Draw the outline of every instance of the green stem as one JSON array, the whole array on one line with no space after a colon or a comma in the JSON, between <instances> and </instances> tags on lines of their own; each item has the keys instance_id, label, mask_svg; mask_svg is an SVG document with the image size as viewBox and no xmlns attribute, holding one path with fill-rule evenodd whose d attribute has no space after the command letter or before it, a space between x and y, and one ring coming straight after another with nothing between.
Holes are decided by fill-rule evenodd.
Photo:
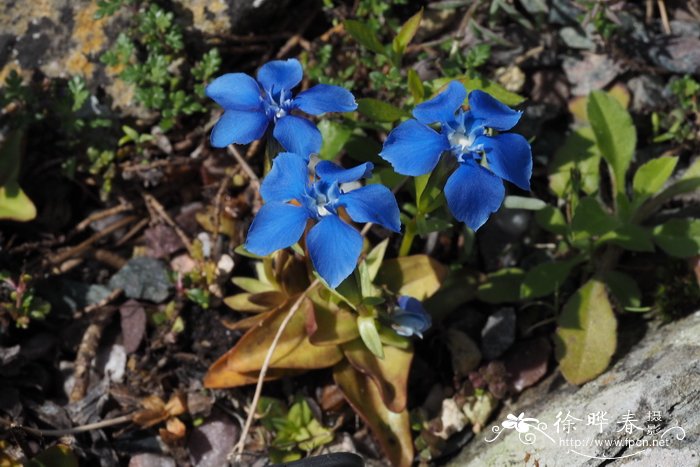
<instances>
[{"instance_id":1,"label":"green stem","mask_svg":"<svg viewBox=\"0 0 700 467\"><path fill-rule=\"evenodd\" d=\"M406 224L406 230L401 243L399 251L399 257L407 256L410 252L416 233L417 228L415 218Z\"/></svg>"}]
</instances>

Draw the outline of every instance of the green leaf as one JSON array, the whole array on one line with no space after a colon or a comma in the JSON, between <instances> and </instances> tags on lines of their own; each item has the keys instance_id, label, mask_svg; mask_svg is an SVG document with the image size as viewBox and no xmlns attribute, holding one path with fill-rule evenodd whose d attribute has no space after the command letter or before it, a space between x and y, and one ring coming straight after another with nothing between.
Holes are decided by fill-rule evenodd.
<instances>
[{"instance_id":1,"label":"green leaf","mask_svg":"<svg viewBox=\"0 0 700 467\"><path fill-rule=\"evenodd\" d=\"M545 230L561 235L566 235L568 231L568 227L565 218L560 209L549 205L535 212L535 221Z\"/></svg>"},{"instance_id":2,"label":"green leaf","mask_svg":"<svg viewBox=\"0 0 700 467\"><path fill-rule=\"evenodd\" d=\"M417 72L413 68L409 68L407 73L408 83L408 88L413 98L415 104L419 104L423 101L425 94L425 89L423 84Z\"/></svg>"},{"instance_id":3,"label":"green leaf","mask_svg":"<svg viewBox=\"0 0 700 467\"><path fill-rule=\"evenodd\" d=\"M697 158L693 164L686 170L680 180L677 181L672 184L655 197L656 202L663 203L679 195L697 190L700 186L700 158Z\"/></svg>"},{"instance_id":4,"label":"green leaf","mask_svg":"<svg viewBox=\"0 0 700 467\"><path fill-rule=\"evenodd\" d=\"M37 216L36 208L32 201L27 196L15 181L10 181L4 186L0 187L0 220L7 219L22 222L31 221Z\"/></svg>"},{"instance_id":5,"label":"green leaf","mask_svg":"<svg viewBox=\"0 0 700 467\"><path fill-rule=\"evenodd\" d=\"M394 467L409 467L413 464L414 450L411 433L409 413L406 409L396 413L387 408L376 385L367 377L354 368L345 360L334 367L333 376L336 383L340 388L348 402L370 428L379 442L386 457Z\"/></svg>"},{"instance_id":6,"label":"green leaf","mask_svg":"<svg viewBox=\"0 0 700 467\"><path fill-rule=\"evenodd\" d=\"M487 275L487 280L478 286L476 297L480 300L489 303L496 303L517 302L520 298L520 290L521 284L525 276L525 272L517 268L505 268Z\"/></svg>"},{"instance_id":7,"label":"green leaf","mask_svg":"<svg viewBox=\"0 0 700 467\"><path fill-rule=\"evenodd\" d=\"M378 358L383 359L384 357L384 353L382 343L377 328L377 323L373 317L363 316L358 316L357 323L359 334L366 347Z\"/></svg>"},{"instance_id":8,"label":"green leaf","mask_svg":"<svg viewBox=\"0 0 700 467\"><path fill-rule=\"evenodd\" d=\"M563 309L558 321L558 327L555 334L556 354L562 374L569 383L579 385L591 380L601 374L608 366L616 348L617 338L617 322L607 295L606 287L601 281L591 279L570 297Z\"/></svg>"},{"instance_id":9,"label":"green leaf","mask_svg":"<svg viewBox=\"0 0 700 467\"><path fill-rule=\"evenodd\" d=\"M601 278L608 288L609 292L622 309L629 309L639 310L641 306L641 291L636 281L628 275L617 271L609 271L603 274Z\"/></svg>"},{"instance_id":10,"label":"green leaf","mask_svg":"<svg viewBox=\"0 0 700 467\"><path fill-rule=\"evenodd\" d=\"M672 174L678 161L678 157L673 156L662 156L651 160L639 167L634 176L633 183L633 188L635 201L639 203L649 197L654 195L661 189Z\"/></svg>"},{"instance_id":11,"label":"green leaf","mask_svg":"<svg viewBox=\"0 0 700 467\"><path fill-rule=\"evenodd\" d=\"M8 183L17 181L19 174L22 151L22 143L23 133L17 129L9 132L0 150L0 187L7 185Z\"/></svg>"},{"instance_id":12,"label":"green leaf","mask_svg":"<svg viewBox=\"0 0 700 467\"><path fill-rule=\"evenodd\" d=\"M533 299L543 297L549 295L557 290L565 282L573 268L585 260L581 255L567 260L558 262L542 263L534 267L527 272L520 288L520 299Z\"/></svg>"},{"instance_id":13,"label":"green leaf","mask_svg":"<svg viewBox=\"0 0 700 467\"><path fill-rule=\"evenodd\" d=\"M415 35L420 25L423 14L423 10L421 7L421 10L406 21L402 26L392 43L392 49L399 57L403 55L404 51Z\"/></svg>"},{"instance_id":14,"label":"green leaf","mask_svg":"<svg viewBox=\"0 0 700 467\"><path fill-rule=\"evenodd\" d=\"M636 130L629 113L616 99L603 91L593 91L589 97L587 109L588 118L593 130L597 144L603 158L607 161L611 168L614 176L616 193L625 193L625 179L627 170L633 158L637 140Z\"/></svg>"},{"instance_id":15,"label":"green leaf","mask_svg":"<svg viewBox=\"0 0 700 467\"><path fill-rule=\"evenodd\" d=\"M551 190L560 198L566 198L568 194L572 194L580 190L590 195L598 192L600 179L599 170L601 156L595 143L595 137L590 127L584 127L576 130L568 135L563 145L556 151L550 167L549 184ZM576 177L572 177L572 173L576 174Z\"/></svg>"},{"instance_id":16,"label":"green leaf","mask_svg":"<svg viewBox=\"0 0 700 467\"><path fill-rule=\"evenodd\" d=\"M392 123L408 115L401 109L391 104L372 98L362 98L357 100L358 106L358 111L362 114L374 121Z\"/></svg>"},{"instance_id":17,"label":"green leaf","mask_svg":"<svg viewBox=\"0 0 700 467\"><path fill-rule=\"evenodd\" d=\"M654 251L654 246L652 240L651 232L647 228L634 224L624 224L616 229L603 235L600 239L601 242L611 242L624 248L631 251L646 252L650 252Z\"/></svg>"},{"instance_id":18,"label":"green leaf","mask_svg":"<svg viewBox=\"0 0 700 467\"><path fill-rule=\"evenodd\" d=\"M506 196L503 203L503 207L510 209L535 210L534 211L540 210L546 207L547 205L545 202L539 199L530 197L512 196Z\"/></svg>"},{"instance_id":19,"label":"green leaf","mask_svg":"<svg viewBox=\"0 0 700 467\"><path fill-rule=\"evenodd\" d=\"M344 23L345 30L360 44L366 48L379 54L385 54L385 48L379 40L375 32L363 22L355 20L346 20Z\"/></svg>"},{"instance_id":20,"label":"green leaf","mask_svg":"<svg viewBox=\"0 0 700 467\"><path fill-rule=\"evenodd\" d=\"M255 293L275 291L277 289L271 284L267 283L255 278L249 277L237 276L232 278L232 283L247 292L251 293Z\"/></svg>"},{"instance_id":21,"label":"green leaf","mask_svg":"<svg viewBox=\"0 0 700 467\"><path fill-rule=\"evenodd\" d=\"M332 160L338 155L352 134L352 130L344 125L324 119L316 125L321 132L323 143L319 153L319 158L326 160Z\"/></svg>"},{"instance_id":22,"label":"green leaf","mask_svg":"<svg viewBox=\"0 0 700 467\"><path fill-rule=\"evenodd\" d=\"M447 85L450 81L457 80L461 82L469 91L478 90L486 92L503 103L509 106L515 106L523 102L525 98L515 93L509 91L499 84L479 76L463 76L455 78L439 78L432 81L432 85L433 89L441 90L442 87Z\"/></svg>"},{"instance_id":23,"label":"green leaf","mask_svg":"<svg viewBox=\"0 0 700 467\"><path fill-rule=\"evenodd\" d=\"M417 219L416 225L417 229L416 230L418 235L425 236L432 232L438 232L446 230L454 225L450 221L442 218L433 216L432 217L420 216Z\"/></svg>"},{"instance_id":24,"label":"green leaf","mask_svg":"<svg viewBox=\"0 0 700 467\"><path fill-rule=\"evenodd\" d=\"M654 228L653 233L654 242L669 255L684 258L694 256L700 254L700 219L672 219L665 223Z\"/></svg>"},{"instance_id":25,"label":"green leaf","mask_svg":"<svg viewBox=\"0 0 700 467\"><path fill-rule=\"evenodd\" d=\"M286 296L284 293L274 290L255 293L243 293L234 295L224 298L224 303L229 307L234 310L242 312L251 312L256 313L271 310L284 303Z\"/></svg>"},{"instance_id":26,"label":"green leaf","mask_svg":"<svg viewBox=\"0 0 700 467\"><path fill-rule=\"evenodd\" d=\"M371 281L375 279L383 261L389 242L389 238L387 238L381 242L374 247L367 255L365 259L368 274Z\"/></svg>"},{"instance_id":27,"label":"green leaf","mask_svg":"<svg viewBox=\"0 0 700 467\"><path fill-rule=\"evenodd\" d=\"M421 301L433 295L440 287L446 276L448 271L446 267L434 259L426 255L414 255L385 260L380 268L375 282L379 285L384 285L395 294L411 296Z\"/></svg>"},{"instance_id":28,"label":"green leaf","mask_svg":"<svg viewBox=\"0 0 700 467\"><path fill-rule=\"evenodd\" d=\"M588 197L580 200L574 213L571 226L575 237L580 238L587 238L593 236L600 236L614 229L619 225L619 221L614 217L606 212L601 205L595 198Z\"/></svg>"}]
</instances>

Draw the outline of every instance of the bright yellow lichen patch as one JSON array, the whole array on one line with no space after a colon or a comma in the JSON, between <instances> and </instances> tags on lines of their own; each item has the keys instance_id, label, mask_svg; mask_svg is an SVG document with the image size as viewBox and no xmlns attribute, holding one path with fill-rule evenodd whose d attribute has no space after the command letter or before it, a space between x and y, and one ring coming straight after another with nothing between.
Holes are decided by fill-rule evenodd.
<instances>
[{"instance_id":1,"label":"bright yellow lichen patch","mask_svg":"<svg viewBox=\"0 0 700 467\"><path fill-rule=\"evenodd\" d=\"M71 76L79 75L87 78L91 77L94 71L94 65L90 63L84 54L77 50L73 50L66 59L65 66L65 70L68 75Z\"/></svg>"},{"instance_id":2,"label":"bright yellow lichen patch","mask_svg":"<svg viewBox=\"0 0 700 467\"><path fill-rule=\"evenodd\" d=\"M94 17L97 10L96 2L94 2L85 8L78 8L74 16L75 24L73 32L73 39L78 45L80 52L86 55L94 54L101 51L105 46L107 38L104 32L104 28L106 24L106 18L96 20Z\"/></svg>"}]
</instances>

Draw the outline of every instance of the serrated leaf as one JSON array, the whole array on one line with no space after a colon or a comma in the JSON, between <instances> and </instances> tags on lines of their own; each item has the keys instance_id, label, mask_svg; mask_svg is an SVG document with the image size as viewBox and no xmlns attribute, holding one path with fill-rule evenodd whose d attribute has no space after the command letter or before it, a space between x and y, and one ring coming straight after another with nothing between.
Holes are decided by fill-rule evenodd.
<instances>
[{"instance_id":1,"label":"serrated leaf","mask_svg":"<svg viewBox=\"0 0 700 467\"><path fill-rule=\"evenodd\" d=\"M476 297L480 300L489 303L502 303L519 301L520 297L520 287L526 273L521 269L517 268L505 268L498 271L488 274L484 283L480 284L477 290Z\"/></svg>"},{"instance_id":2,"label":"serrated leaf","mask_svg":"<svg viewBox=\"0 0 700 467\"><path fill-rule=\"evenodd\" d=\"M646 199L656 194L661 189L672 174L678 161L678 157L673 156L662 156L651 160L639 167L634 176L633 183L633 187L635 202L639 204Z\"/></svg>"},{"instance_id":3,"label":"serrated leaf","mask_svg":"<svg viewBox=\"0 0 700 467\"><path fill-rule=\"evenodd\" d=\"M405 409L407 401L407 391L408 377L413 356L412 346L407 349L390 346L384 347L385 357L381 359L369 352L361 340L357 339L342 345L342 349L347 359L354 368L371 378L376 385L387 408L394 412L399 412Z\"/></svg>"},{"instance_id":4,"label":"serrated leaf","mask_svg":"<svg viewBox=\"0 0 700 467\"><path fill-rule=\"evenodd\" d=\"M700 219L672 219L661 225L655 227L653 231L653 239L656 244L669 255L683 258L695 256L700 254Z\"/></svg>"},{"instance_id":5,"label":"serrated leaf","mask_svg":"<svg viewBox=\"0 0 700 467\"><path fill-rule=\"evenodd\" d=\"M385 54L385 48L382 44L373 30L364 23L356 20L346 20L344 23L345 30L361 45L374 52L380 54Z\"/></svg>"},{"instance_id":6,"label":"serrated leaf","mask_svg":"<svg viewBox=\"0 0 700 467\"><path fill-rule=\"evenodd\" d=\"M571 227L575 237L580 238L585 238L602 235L614 229L619 225L619 221L614 217L605 211L601 204L594 198L588 197L580 200L573 215Z\"/></svg>"},{"instance_id":7,"label":"serrated leaf","mask_svg":"<svg viewBox=\"0 0 700 467\"><path fill-rule=\"evenodd\" d=\"M419 104L423 101L425 94L425 89L423 84L417 72L413 69L409 67L407 74L408 84L408 88L413 98L415 104Z\"/></svg>"},{"instance_id":8,"label":"serrated leaf","mask_svg":"<svg viewBox=\"0 0 700 467\"><path fill-rule=\"evenodd\" d=\"M404 52L406 48L416 34L423 16L423 10L421 7L421 10L410 18L403 24L398 33L392 42L392 47L395 53L400 57Z\"/></svg>"},{"instance_id":9,"label":"serrated leaf","mask_svg":"<svg viewBox=\"0 0 700 467\"><path fill-rule=\"evenodd\" d=\"M503 207L510 209L535 210L534 211L540 210L548 206L545 202L539 199L530 197L512 196L506 196L503 203Z\"/></svg>"},{"instance_id":10,"label":"serrated leaf","mask_svg":"<svg viewBox=\"0 0 700 467\"><path fill-rule=\"evenodd\" d=\"M633 158L637 140L636 130L629 113L616 99L603 91L593 91L589 97L587 107L587 115L595 136L597 145L603 157L611 167L615 181L616 193L625 193L625 179L627 170Z\"/></svg>"},{"instance_id":11,"label":"serrated leaf","mask_svg":"<svg viewBox=\"0 0 700 467\"><path fill-rule=\"evenodd\" d=\"M398 413L390 411L384 404L376 385L371 380L355 369L346 361L334 366L333 373L334 379L340 388L348 402L370 428L377 439L386 457L394 467L410 467L413 461L414 451L408 411L404 410Z\"/></svg>"},{"instance_id":12,"label":"serrated leaf","mask_svg":"<svg viewBox=\"0 0 700 467\"><path fill-rule=\"evenodd\" d=\"M376 320L372 317L360 316L357 319L357 327L362 341L368 350L378 358L380 359L384 359L384 355L383 346L378 332Z\"/></svg>"},{"instance_id":13,"label":"serrated leaf","mask_svg":"<svg viewBox=\"0 0 700 467\"><path fill-rule=\"evenodd\" d=\"M636 281L628 275L618 271L608 271L601 276L602 280L608 288L611 295L624 310L631 308L636 310L640 308L641 304L641 291Z\"/></svg>"},{"instance_id":14,"label":"serrated leaf","mask_svg":"<svg viewBox=\"0 0 700 467\"><path fill-rule=\"evenodd\" d=\"M409 115L405 111L389 103L372 98L362 98L357 100L358 107L357 109L359 112L375 122L382 122L391 123Z\"/></svg>"},{"instance_id":15,"label":"serrated leaf","mask_svg":"<svg viewBox=\"0 0 700 467\"><path fill-rule=\"evenodd\" d=\"M436 260L426 255L415 255L385 260L379 271L375 282L379 285L384 285L395 294L411 296L421 301L433 295L440 287L447 275L448 269Z\"/></svg>"},{"instance_id":16,"label":"serrated leaf","mask_svg":"<svg viewBox=\"0 0 700 467\"><path fill-rule=\"evenodd\" d=\"M10 181L4 186L0 187L0 220L5 219L21 222L31 221L35 218L37 214L35 206L15 181Z\"/></svg>"},{"instance_id":17,"label":"serrated leaf","mask_svg":"<svg viewBox=\"0 0 700 467\"><path fill-rule=\"evenodd\" d=\"M323 142L319 154L319 158L326 160L332 160L338 155L352 135L352 130L349 128L339 123L324 119L316 125L321 133Z\"/></svg>"},{"instance_id":18,"label":"serrated leaf","mask_svg":"<svg viewBox=\"0 0 700 467\"><path fill-rule=\"evenodd\" d=\"M591 380L603 373L608 366L616 348L617 338L617 322L607 295L605 284L592 278L570 297L563 309L558 321L558 327L555 334L556 356L559 362L561 371L566 380L572 384L579 385Z\"/></svg>"},{"instance_id":19,"label":"serrated leaf","mask_svg":"<svg viewBox=\"0 0 700 467\"><path fill-rule=\"evenodd\" d=\"M600 242L608 242L613 243L631 251L646 252L650 252L654 251L654 247L651 233L648 229L638 225L632 224L625 224L612 231L607 233L600 238Z\"/></svg>"},{"instance_id":20,"label":"serrated leaf","mask_svg":"<svg viewBox=\"0 0 700 467\"><path fill-rule=\"evenodd\" d=\"M564 216L560 209L549 205L535 212L535 221L544 229L559 235L566 235L568 231L568 226Z\"/></svg>"},{"instance_id":21,"label":"serrated leaf","mask_svg":"<svg viewBox=\"0 0 700 467\"><path fill-rule=\"evenodd\" d=\"M568 194L580 189L587 194L591 195L598 191L600 178L599 169L601 156L595 143L595 137L590 127L583 127L575 130L567 136L563 145L556 151L549 170L549 187L560 198L566 198ZM572 178L572 171L578 174L577 178Z\"/></svg>"},{"instance_id":22,"label":"serrated leaf","mask_svg":"<svg viewBox=\"0 0 700 467\"><path fill-rule=\"evenodd\" d=\"M527 272L521 285L520 290L520 299L533 299L543 297L549 295L557 290L566 280L574 267L584 261L584 257L577 257L562 261L538 264Z\"/></svg>"}]
</instances>

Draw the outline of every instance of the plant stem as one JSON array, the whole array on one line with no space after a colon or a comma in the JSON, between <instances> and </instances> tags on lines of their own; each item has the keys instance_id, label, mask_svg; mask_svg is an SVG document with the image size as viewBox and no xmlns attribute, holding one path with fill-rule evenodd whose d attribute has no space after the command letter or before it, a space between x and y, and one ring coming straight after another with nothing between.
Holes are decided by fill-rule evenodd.
<instances>
[{"instance_id":1,"label":"plant stem","mask_svg":"<svg viewBox=\"0 0 700 467\"><path fill-rule=\"evenodd\" d=\"M399 257L407 256L410 252L416 233L417 228L415 218L406 224L406 230L401 243L399 253Z\"/></svg>"},{"instance_id":2,"label":"plant stem","mask_svg":"<svg viewBox=\"0 0 700 467\"><path fill-rule=\"evenodd\" d=\"M255 416L266 374L268 370L272 357L280 339L287 326L298 310L310 291L320 283L317 278L300 295L290 308L286 316L282 322L269 348L260 371L254 395L245 424L242 431L238 442L228 456L230 461L233 459L236 454L241 454L245 446L245 442Z\"/></svg>"}]
</instances>

